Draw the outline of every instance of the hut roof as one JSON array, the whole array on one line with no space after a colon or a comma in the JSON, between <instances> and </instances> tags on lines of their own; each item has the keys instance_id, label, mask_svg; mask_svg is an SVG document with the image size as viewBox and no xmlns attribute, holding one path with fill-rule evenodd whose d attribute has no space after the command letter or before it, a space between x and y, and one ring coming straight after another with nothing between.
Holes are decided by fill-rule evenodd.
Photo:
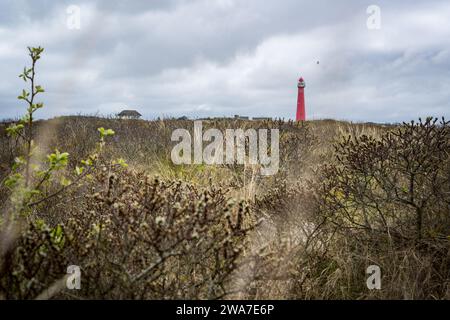
<instances>
[{"instance_id":1,"label":"hut roof","mask_svg":"<svg viewBox=\"0 0 450 320\"><path fill-rule=\"evenodd\" d=\"M138 111L134 110L125 110L121 111L118 115L118 116L123 117L138 117L142 116Z\"/></svg>"}]
</instances>

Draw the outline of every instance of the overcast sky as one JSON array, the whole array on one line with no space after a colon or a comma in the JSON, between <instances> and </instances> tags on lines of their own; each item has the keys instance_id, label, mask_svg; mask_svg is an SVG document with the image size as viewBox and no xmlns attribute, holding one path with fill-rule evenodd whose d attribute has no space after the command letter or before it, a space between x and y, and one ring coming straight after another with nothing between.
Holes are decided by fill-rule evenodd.
<instances>
[{"instance_id":1,"label":"overcast sky","mask_svg":"<svg viewBox=\"0 0 450 320\"><path fill-rule=\"evenodd\" d=\"M378 1L226 0L79 1L17 0L0 0L0 118L18 117L26 108L16 97L25 84L18 76L24 66L29 64L26 47L41 45L46 50L38 66L38 81L47 91L40 97L46 106L36 114L42 118L71 114L114 114L126 108L139 110L146 118L186 115L190 117L246 115L294 118L297 98L297 78L305 77L307 118L312 119L330 118L359 121L391 122L406 121L429 115L450 117L450 1ZM367 20L376 16L366 12L369 5L377 5L381 10L380 29L368 29ZM80 29L73 28L77 12L68 10L70 4L80 8Z\"/></svg>"}]
</instances>

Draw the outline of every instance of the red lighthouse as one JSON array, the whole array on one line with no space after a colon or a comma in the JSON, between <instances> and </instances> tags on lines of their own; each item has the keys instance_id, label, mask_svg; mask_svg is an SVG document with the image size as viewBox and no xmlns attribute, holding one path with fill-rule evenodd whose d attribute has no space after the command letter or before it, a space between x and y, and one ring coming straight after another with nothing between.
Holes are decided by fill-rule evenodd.
<instances>
[{"instance_id":1,"label":"red lighthouse","mask_svg":"<svg viewBox=\"0 0 450 320\"><path fill-rule=\"evenodd\" d=\"M299 79L298 86L298 97L297 106L296 121L302 121L306 120L305 105L305 100L304 93L305 83L303 78L302 77Z\"/></svg>"}]
</instances>

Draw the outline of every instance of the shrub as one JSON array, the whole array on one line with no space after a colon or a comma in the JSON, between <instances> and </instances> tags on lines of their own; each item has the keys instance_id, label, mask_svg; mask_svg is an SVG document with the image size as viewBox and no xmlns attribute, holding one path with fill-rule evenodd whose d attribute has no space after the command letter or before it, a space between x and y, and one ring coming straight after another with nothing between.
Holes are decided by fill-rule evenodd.
<instances>
[{"instance_id":1,"label":"shrub","mask_svg":"<svg viewBox=\"0 0 450 320\"><path fill-rule=\"evenodd\" d=\"M384 134L379 140L366 136L358 138L348 138L336 146L337 164L324 166L319 196L320 206L319 212L321 217L326 217L326 223L321 231L334 236L328 245L336 252L327 254L327 265L337 265L334 269L326 268L328 277L336 276L336 269L341 272L334 285L346 287L343 294L345 298L357 297L365 292L364 271L369 264L378 264L383 271L384 286L378 296L401 298L448 298L448 290L450 275L449 265L450 218L448 214L450 200L448 196L450 189L450 164L449 160L450 140L450 127L449 122L429 118L424 121L406 123L397 129Z\"/></svg>"},{"instance_id":2,"label":"shrub","mask_svg":"<svg viewBox=\"0 0 450 320\"><path fill-rule=\"evenodd\" d=\"M67 266L73 264L81 266L82 276L82 289L74 293L65 290L54 294L59 297L106 299L111 298L142 299L195 298L214 299L226 296L231 290L229 282L244 249L248 232L256 225L244 202L236 203L225 198L226 190L211 187L203 190L179 181L162 181L137 172L112 166L103 167L94 174L89 184L85 186L87 193L77 206L71 206L64 215L65 221L52 229L43 222L28 224L14 245L8 262L0 280L2 290L7 298L33 298L64 276Z\"/></svg>"}]
</instances>

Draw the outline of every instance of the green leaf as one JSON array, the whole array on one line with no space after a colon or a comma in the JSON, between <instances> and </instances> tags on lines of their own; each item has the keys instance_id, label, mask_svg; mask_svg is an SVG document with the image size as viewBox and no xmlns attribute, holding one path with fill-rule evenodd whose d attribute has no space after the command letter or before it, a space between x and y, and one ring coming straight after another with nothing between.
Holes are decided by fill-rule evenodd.
<instances>
[{"instance_id":1,"label":"green leaf","mask_svg":"<svg viewBox=\"0 0 450 320\"><path fill-rule=\"evenodd\" d=\"M128 167L128 165L124 159L122 158L118 158L120 159L117 159L114 163L119 165L123 167L124 168Z\"/></svg>"},{"instance_id":2,"label":"green leaf","mask_svg":"<svg viewBox=\"0 0 450 320\"><path fill-rule=\"evenodd\" d=\"M59 169L66 166L68 163L68 159L69 155L67 152L61 153L57 150L53 153L47 156L48 161L50 165L50 168L55 169Z\"/></svg>"},{"instance_id":3,"label":"green leaf","mask_svg":"<svg viewBox=\"0 0 450 320\"><path fill-rule=\"evenodd\" d=\"M35 225L37 229L43 231L47 229L48 227L45 221L46 220L41 219L37 219L35 222Z\"/></svg>"},{"instance_id":4,"label":"green leaf","mask_svg":"<svg viewBox=\"0 0 450 320\"><path fill-rule=\"evenodd\" d=\"M16 98L20 99L18 100L26 100L29 95L29 93L25 90L23 88L22 94Z\"/></svg>"},{"instance_id":5,"label":"green leaf","mask_svg":"<svg viewBox=\"0 0 450 320\"><path fill-rule=\"evenodd\" d=\"M26 192L26 198L31 198L36 195L40 195L41 193L42 192L36 189L33 189Z\"/></svg>"},{"instance_id":6,"label":"green leaf","mask_svg":"<svg viewBox=\"0 0 450 320\"><path fill-rule=\"evenodd\" d=\"M44 106L42 102L35 104L32 105L32 109L30 110L33 112L38 109L42 108Z\"/></svg>"},{"instance_id":7,"label":"green leaf","mask_svg":"<svg viewBox=\"0 0 450 320\"><path fill-rule=\"evenodd\" d=\"M61 225L58 225L50 231L50 237L53 245L59 250L63 248L65 241L65 234L63 229Z\"/></svg>"},{"instance_id":8,"label":"green leaf","mask_svg":"<svg viewBox=\"0 0 450 320\"><path fill-rule=\"evenodd\" d=\"M28 123L30 119L30 115L28 113L24 115L19 121L19 122L23 124L27 124Z\"/></svg>"},{"instance_id":9,"label":"green leaf","mask_svg":"<svg viewBox=\"0 0 450 320\"><path fill-rule=\"evenodd\" d=\"M12 188L18 184L19 182L23 180L23 176L19 173L17 173L10 176L6 179L4 183L6 187Z\"/></svg>"},{"instance_id":10,"label":"green leaf","mask_svg":"<svg viewBox=\"0 0 450 320\"><path fill-rule=\"evenodd\" d=\"M70 180L63 176L62 178L61 176L60 183L61 185L65 187L69 186L72 183L71 180Z\"/></svg>"},{"instance_id":11,"label":"green leaf","mask_svg":"<svg viewBox=\"0 0 450 320\"><path fill-rule=\"evenodd\" d=\"M17 170L19 168L23 165L25 164L25 158L21 156L14 158L14 163L12 167L13 170Z\"/></svg>"},{"instance_id":12,"label":"green leaf","mask_svg":"<svg viewBox=\"0 0 450 320\"><path fill-rule=\"evenodd\" d=\"M6 133L7 131L8 136L16 136L24 127L24 125L22 124L13 124L6 128Z\"/></svg>"},{"instance_id":13,"label":"green leaf","mask_svg":"<svg viewBox=\"0 0 450 320\"><path fill-rule=\"evenodd\" d=\"M83 173L84 169L85 168L76 166L75 171L77 175L81 175Z\"/></svg>"},{"instance_id":14,"label":"green leaf","mask_svg":"<svg viewBox=\"0 0 450 320\"><path fill-rule=\"evenodd\" d=\"M88 160L82 160L81 163L86 166L92 166L93 164L93 159L91 158L86 159Z\"/></svg>"},{"instance_id":15,"label":"green leaf","mask_svg":"<svg viewBox=\"0 0 450 320\"><path fill-rule=\"evenodd\" d=\"M115 134L115 132L111 129L106 129L102 127L100 127L101 128L98 128L99 133L100 131L100 137L103 138L107 136L111 136Z\"/></svg>"}]
</instances>

